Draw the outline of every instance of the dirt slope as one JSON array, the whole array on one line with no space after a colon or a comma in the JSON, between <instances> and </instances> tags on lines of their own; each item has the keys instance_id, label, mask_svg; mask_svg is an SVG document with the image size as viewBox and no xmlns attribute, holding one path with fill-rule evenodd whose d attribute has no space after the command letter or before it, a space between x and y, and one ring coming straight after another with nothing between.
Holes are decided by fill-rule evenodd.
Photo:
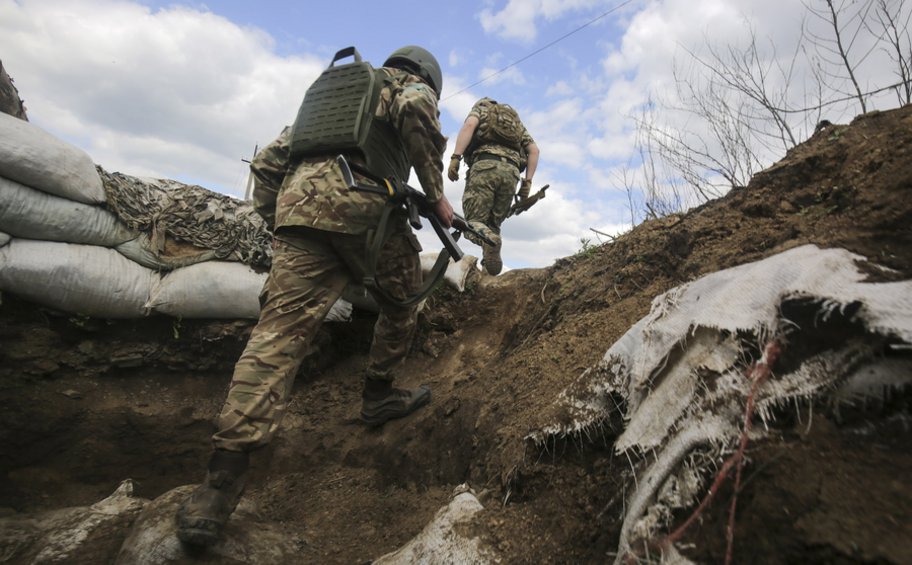
<instances>
[{"instance_id":1,"label":"dirt slope","mask_svg":"<svg viewBox=\"0 0 912 565\"><path fill-rule=\"evenodd\" d=\"M496 278L479 276L466 293L438 292L423 311L418 339L399 380L406 385L429 383L435 396L431 405L415 416L372 432L355 422L372 318L364 312L349 324L327 324L300 375L280 438L254 461L255 475L250 492L266 517L305 533L302 562L361 563L398 547L415 535L461 482L469 482L487 506L480 531L512 563L604 563L616 546L624 497L630 478L628 462L611 454L611 437L574 438L542 449L524 440L526 434L556 417L550 408L557 394L648 311L653 297L683 282L807 243L848 249L894 270L897 280L912 277L912 106L825 128L746 186L688 213L646 222L613 242L556 263L549 269L512 271ZM152 498L176 486L199 481L208 452L208 433L250 326L244 323L175 322L169 319L110 322L52 312L4 294L0 314L0 450L0 514L93 503L108 494L126 477L139 481L139 495ZM912 436L908 390L868 409L837 418L821 408L799 407L784 417L780 442L754 445L744 487L739 495L734 554L738 563L912 563ZM725 552L726 488L686 539L688 557L707 563L720 562Z\"/></svg>"}]
</instances>

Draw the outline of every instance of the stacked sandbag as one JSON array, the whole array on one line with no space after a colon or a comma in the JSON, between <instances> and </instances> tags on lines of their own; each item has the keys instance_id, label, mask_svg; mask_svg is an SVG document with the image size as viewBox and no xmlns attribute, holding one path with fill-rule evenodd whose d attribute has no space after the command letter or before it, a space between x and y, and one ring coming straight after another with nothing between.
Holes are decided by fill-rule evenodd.
<instances>
[{"instance_id":1,"label":"stacked sandbag","mask_svg":"<svg viewBox=\"0 0 912 565\"><path fill-rule=\"evenodd\" d=\"M197 187L188 187L174 181L144 180L103 172L83 151L22 120L0 112L0 289L61 310L105 318L129 318L160 314L183 318L258 318L260 295L270 258L269 233L250 205ZM326 320L349 320L352 305L339 300Z\"/></svg>"},{"instance_id":2,"label":"stacked sandbag","mask_svg":"<svg viewBox=\"0 0 912 565\"><path fill-rule=\"evenodd\" d=\"M84 152L29 123L0 112L0 289L64 311L105 318L129 318L160 314L183 318L258 318L258 298L271 263L271 237L263 221L250 204L197 186L164 179L145 179L104 171ZM478 259L470 256L449 265L445 281L461 292ZM349 320L353 304L340 298L325 319L332 321ZM349 294L360 307L377 311L376 301L354 288ZM437 254L422 256L422 268L428 273Z\"/></svg>"}]
</instances>

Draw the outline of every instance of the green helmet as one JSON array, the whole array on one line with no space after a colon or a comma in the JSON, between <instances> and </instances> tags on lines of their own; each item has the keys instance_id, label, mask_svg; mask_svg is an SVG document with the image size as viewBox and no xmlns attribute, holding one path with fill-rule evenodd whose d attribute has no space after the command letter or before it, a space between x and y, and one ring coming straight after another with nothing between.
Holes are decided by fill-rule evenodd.
<instances>
[{"instance_id":1,"label":"green helmet","mask_svg":"<svg viewBox=\"0 0 912 565\"><path fill-rule=\"evenodd\" d=\"M436 58L428 51L421 47L412 45L400 48L393 52L382 65L385 66L403 68L413 72L429 83L436 92L438 100L442 90L442 73Z\"/></svg>"}]
</instances>

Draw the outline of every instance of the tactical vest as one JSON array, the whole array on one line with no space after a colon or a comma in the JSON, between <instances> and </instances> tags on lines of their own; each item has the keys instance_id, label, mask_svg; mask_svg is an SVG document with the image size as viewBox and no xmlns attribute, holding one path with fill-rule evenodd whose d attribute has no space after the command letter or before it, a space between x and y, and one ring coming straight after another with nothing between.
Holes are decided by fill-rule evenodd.
<instances>
[{"instance_id":1,"label":"tactical vest","mask_svg":"<svg viewBox=\"0 0 912 565\"><path fill-rule=\"evenodd\" d=\"M523 126L516 111L509 105L495 102L488 107L478 128L478 138L481 143L496 143L517 151L521 150L521 144L523 133Z\"/></svg>"},{"instance_id":2,"label":"tactical vest","mask_svg":"<svg viewBox=\"0 0 912 565\"><path fill-rule=\"evenodd\" d=\"M330 65L314 82L306 92L290 134L290 151L292 159L314 156L331 156L341 153L357 153L362 157L367 168L380 177L394 177L403 180L408 178L410 166L399 134L391 124L373 116L380 93L387 80L387 74L364 61L353 46L337 52ZM336 65L336 61L349 56L354 56L354 63Z\"/></svg>"}]
</instances>

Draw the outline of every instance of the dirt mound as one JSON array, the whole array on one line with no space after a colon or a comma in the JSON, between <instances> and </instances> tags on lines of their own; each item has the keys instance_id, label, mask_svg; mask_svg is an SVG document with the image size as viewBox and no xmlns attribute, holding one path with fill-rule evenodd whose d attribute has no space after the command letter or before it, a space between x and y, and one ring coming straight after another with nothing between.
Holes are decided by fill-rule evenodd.
<instances>
[{"instance_id":1,"label":"dirt mound","mask_svg":"<svg viewBox=\"0 0 912 565\"><path fill-rule=\"evenodd\" d=\"M420 531L459 483L470 483L486 507L479 532L508 562L604 563L616 548L624 499L632 484L629 461L613 454L611 437L570 437L542 448L525 439L527 434L559 417L552 407L555 397L649 310L653 297L708 273L764 258L803 244L845 248L893 271L871 270L872 280L900 280L912 277L912 107L861 116L851 124L826 127L744 187L690 212L646 222L614 241L559 261L549 269L512 271L496 278L480 277L462 294L446 290L434 294L421 315L419 336L399 381L405 385L430 384L435 398L429 407L412 417L369 431L355 421L373 317L359 312L351 323L325 325L299 378L278 440L255 460L250 494L264 515L302 532L301 562L360 563L398 548ZM127 477L146 498L201 479L212 422L251 324L182 322L161 318L132 322L96 320L61 314L4 295L0 315L0 396L2 400L0 505L6 514L88 504L107 496ZM912 433L909 428L909 391L873 406L837 417L819 407L797 406L779 420L781 442L752 444L734 531L734 561L753 563L912 563ZM724 560L728 484L683 541L687 557L706 563Z\"/></svg>"}]
</instances>

